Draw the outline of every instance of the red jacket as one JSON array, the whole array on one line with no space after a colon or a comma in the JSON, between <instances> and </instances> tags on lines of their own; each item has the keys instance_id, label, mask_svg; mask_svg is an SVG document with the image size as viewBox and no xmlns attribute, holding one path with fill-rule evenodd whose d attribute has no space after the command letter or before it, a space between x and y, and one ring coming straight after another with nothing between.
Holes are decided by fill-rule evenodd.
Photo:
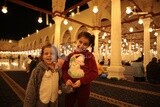
<instances>
[{"instance_id":1,"label":"red jacket","mask_svg":"<svg viewBox=\"0 0 160 107\"><path fill-rule=\"evenodd\" d=\"M74 52L68 55L67 58L66 58L62 68L62 76L65 83L68 79L69 79L73 81L74 82L80 79L81 83L81 84L85 84L89 83L93 80L97 78L98 74L97 64L96 63L95 58L93 54L87 50L88 51L82 52ZM81 68L84 72L84 77L80 78L71 78L68 74L69 65L70 59L74 54L83 54L85 56L85 60L84 61L85 65L81 66Z\"/></svg>"}]
</instances>

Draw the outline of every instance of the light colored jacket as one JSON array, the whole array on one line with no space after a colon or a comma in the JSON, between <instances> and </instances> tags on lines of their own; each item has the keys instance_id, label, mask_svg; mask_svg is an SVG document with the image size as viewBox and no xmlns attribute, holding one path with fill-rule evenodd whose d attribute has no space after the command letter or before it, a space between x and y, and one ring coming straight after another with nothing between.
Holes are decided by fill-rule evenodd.
<instances>
[{"instance_id":1,"label":"light colored jacket","mask_svg":"<svg viewBox=\"0 0 160 107\"><path fill-rule=\"evenodd\" d=\"M133 62L131 66L132 66L133 70L133 76L136 77L144 77L145 76L144 73L144 67L142 62Z\"/></svg>"},{"instance_id":2,"label":"light colored jacket","mask_svg":"<svg viewBox=\"0 0 160 107\"><path fill-rule=\"evenodd\" d=\"M33 71L29 80L28 85L26 91L26 93L23 107L57 107L58 103L56 100L54 103L50 103L50 106L47 105L49 104L44 104L38 100L40 99L39 92L42 79L42 78L44 75L46 70L49 70L49 66L48 68L44 63L45 62L40 61L42 62L39 62L39 63ZM61 71L61 70L57 65L55 68L55 72L56 70L59 74L60 77Z\"/></svg>"}]
</instances>

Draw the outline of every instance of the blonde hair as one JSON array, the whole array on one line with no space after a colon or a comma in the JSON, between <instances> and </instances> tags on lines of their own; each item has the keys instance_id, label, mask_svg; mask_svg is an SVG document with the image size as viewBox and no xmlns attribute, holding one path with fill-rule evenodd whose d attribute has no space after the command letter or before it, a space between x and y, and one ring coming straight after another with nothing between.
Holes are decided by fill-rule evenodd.
<instances>
[{"instance_id":1,"label":"blonde hair","mask_svg":"<svg viewBox=\"0 0 160 107\"><path fill-rule=\"evenodd\" d=\"M47 44L43 46L41 50L40 59L43 60L42 57L44 53L44 49L47 48L53 48L55 52L55 54L54 54L56 59L54 60L58 60L58 52L57 48L53 45L49 43L47 43Z\"/></svg>"}]
</instances>

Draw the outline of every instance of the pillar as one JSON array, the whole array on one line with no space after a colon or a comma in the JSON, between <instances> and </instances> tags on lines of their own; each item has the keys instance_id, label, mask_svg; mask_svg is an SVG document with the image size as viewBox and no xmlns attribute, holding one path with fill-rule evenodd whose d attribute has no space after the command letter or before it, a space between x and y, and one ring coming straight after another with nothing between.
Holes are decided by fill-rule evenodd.
<instances>
[{"instance_id":1,"label":"pillar","mask_svg":"<svg viewBox=\"0 0 160 107\"><path fill-rule=\"evenodd\" d=\"M53 35L54 37L54 45L58 48L56 49L60 49L60 43L61 29L61 23L63 20L64 19L58 16L56 16L53 18L55 22L55 33L56 34L52 35L51 41L53 42Z\"/></svg>"},{"instance_id":2,"label":"pillar","mask_svg":"<svg viewBox=\"0 0 160 107\"><path fill-rule=\"evenodd\" d=\"M150 55L150 34L149 30L150 24L152 20L150 17L146 17L148 18L143 19L144 33L144 47L143 45L144 49L144 59L143 60L144 66L146 69L146 66L149 62L151 60Z\"/></svg>"},{"instance_id":3,"label":"pillar","mask_svg":"<svg viewBox=\"0 0 160 107\"><path fill-rule=\"evenodd\" d=\"M97 30L93 30L93 34L95 35L95 40L94 53L96 61L97 62L98 62L99 56L98 44L98 40L99 32L101 31Z\"/></svg>"},{"instance_id":4,"label":"pillar","mask_svg":"<svg viewBox=\"0 0 160 107\"><path fill-rule=\"evenodd\" d=\"M157 31L158 35L157 36L157 48L156 46L157 50L157 58L160 59L160 31Z\"/></svg>"},{"instance_id":5,"label":"pillar","mask_svg":"<svg viewBox=\"0 0 160 107\"><path fill-rule=\"evenodd\" d=\"M128 43L129 47L129 55L128 60L130 64L132 61L132 42L130 42Z\"/></svg>"},{"instance_id":6,"label":"pillar","mask_svg":"<svg viewBox=\"0 0 160 107\"><path fill-rule=\"evenodd\" d=\"M123 73L125 69L126 68L122 67L121 58L121 5L120 0L112 0L111 13L111 52L110 67L107 68L108 74L108 78L115 78L120 79L124 78L124 77Z\"/></svg>"}]
</instances>

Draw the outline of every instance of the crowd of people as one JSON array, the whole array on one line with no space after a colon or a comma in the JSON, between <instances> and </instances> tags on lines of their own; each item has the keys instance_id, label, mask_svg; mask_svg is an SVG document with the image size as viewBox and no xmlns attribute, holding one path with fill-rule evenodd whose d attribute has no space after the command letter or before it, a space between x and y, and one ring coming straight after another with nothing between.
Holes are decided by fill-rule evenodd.
<instances>
[{"instance_id":1,"label":"crowd of people","mask_svg":"<svg viewBox=\"0 0 160 107\"><path fill-rule=\"evenodd\" d=\"M127 66L131 66L133 71L133 75L134 81L142 82L146 81L150 83L156 84L158 83L159 85L160 81L160 59L158 59L155 57L153 57L151 61L146 65L146 68L144 67L143 62L143 57L139 57L138 59L134 61L130 64L124 65Z\"/></svg>"}]
</instances>

